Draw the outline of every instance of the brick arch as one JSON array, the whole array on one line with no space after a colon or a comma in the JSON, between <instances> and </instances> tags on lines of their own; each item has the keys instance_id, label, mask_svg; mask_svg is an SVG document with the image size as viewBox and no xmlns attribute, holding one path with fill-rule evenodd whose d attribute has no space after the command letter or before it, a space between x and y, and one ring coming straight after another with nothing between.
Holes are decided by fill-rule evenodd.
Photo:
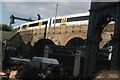
<instances>
[{"instance_id":1,"label":"brick arch","mask_svg":"<svg viewBox=\"0 0 120 80\"><path fill-rule=\"evenodd\" d=\"M107 47L112 46L112 40L110 40L106 42L103 46L103 48Z\"/></svg>"},{"instance_id":2,"label":"brick arch","mask_svg":"<svg viewBox=\"0 0 120 80\"><path fill-rule=\"evenodd\" d=\"M101 34L106 25L110 22L112 18L115 22L114 35L112 38L113 42L113 52L112 56L111 65L109 67L112 69L117 70L119 69L120 71L120 58L117 56L120 56L120 49L119 47L120 43L120 39L119 41L120 37L119 38L120 30L120 21L119 23L120 12L119 7L120 9L120 4L119 2L113 3L109 3L105 2L101 3L92 2L91 5L90 14L88 30L87 35L88 33L87 38L86 51L86 55L84 63L84 73L83 71L84 77L85 77L89 78L93 76L92 74L98 73L97 72L98 66L96 66L97 60L97 56L99 49L99 43L100 43L102 39L101 38ZM88 67L89 65L89 69ZM106 15L107 14L109 15Z\"/></svg>"},{"instance_id":3,"label":"brick arch","mask_svg":"<svg viewBox=\"0 0 120 80\"><path fill-rule=\"evenodd\" d=\"M41 39L37 41L32 48L32 53L35 53L31 55L34 56L43 56L44 55L43 52L44 54L44 49L45 45L55 45L55 43L49 39L46 39L44 40L45 39Z\"/></svg>"},{"instance_id":4,"label":"brick arch","mask_svg":"<svg viewBox=\"0 0 120 80\"><path fill-rule=\"evenodd\" d=\"M71 35L64 41L64 45L65 45L72 39L77 37L82 39L85 40L86 38L86 32L85 34L79 35L80 34Z\"/></svg>"},{"instance_id":5,"label":"brick arch","mask_svg":"<svg viewBox=\"0 0 120 80\"><path fill-rule=\"evenodd\" d=\"M87 38L87 43L86 48L87 46L87 52L86 53L87 55L86 60L84 64L85 64L85 68L86 70L83 71L89 71L92 73L90 74L88 74L87 77L90 77L91 75L91 74L96 73L97 73L97 69L99 71L97 66L93 66L93 65L97 65L97 57L100 46L100 41L103 45L106 41L105 40L103 41L102 37L102 33L107 24L110 23L110 22L115 20L113 16L108 15L104 14L105 15L102 15L95 21L90 22L92 21L89 22L93 24L89 24L88 32L87 35L88 33ZM87 65L86 61L90 63L91 66L90 66L89 70L87 68L88 64ZM95 17L92 13L91 17L94 18ZM91 60L89 56L93 56L95 57L91 57ZM87 74L86 72L85 74ZM90 59L87 59L88 58ZM110 69L110 66L109 67Z\"/></svg>"},{"instance_id":6,"label":"brick arch","mask_svg":"<svg viewBox=\"0 0 120 80\"><path fill-rule=\"evenodd\" d=\"M48 39L54 42L55 45L60 45L60 41L57 39L52 37L48 37L45 39Z\"/></svg>"},{"instance_id":7,"label":"brick arch","mask_svg":"<svg viewBox=\"0 0 120 80\"><path fill-rule=\"evenodd\" d=\"M99 17L99 16L97 21L92 22L92 23L95 23L91 28L89 28L87 37L88 37L88 39L92 40L91 38L96 38L96 40L98 40L99 41L101 39L101 34L102 34L102 32L108 23L110 23L111 21L114 21L115 19L114 16L108 15L108 14L105 14ZM94 15L93 15L94 16ZM90 23L91 23L91 22ZM90 25L89 26L90 26Z\"/></svg>"},{"instance_id":8,"label":"brick arch","mask_svg":"<svg viewBox=\"0 0 120 80\"><path fill-rule=\"evenodd\" d=\"M75 38L71 38L67 43L66 46L68 46L75 47L84 46L85 42L85 40L83 38L79 37L73 37Z\"/></svg>"}]
</instances>

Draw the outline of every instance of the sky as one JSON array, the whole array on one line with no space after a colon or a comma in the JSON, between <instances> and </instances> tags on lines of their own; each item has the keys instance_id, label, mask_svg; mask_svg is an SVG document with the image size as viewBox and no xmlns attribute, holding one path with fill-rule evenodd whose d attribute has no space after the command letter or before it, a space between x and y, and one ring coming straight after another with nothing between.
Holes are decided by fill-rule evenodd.
<instances>
[{"instance_id":1,"label":"sky","mask_svg":"<svg viewBox=\"0 0 120 80\"><path fill-rule=\"evenodd\" d=\"M58 2L57 15L57 16L61 16L73 14L79 13L88 12L90 8L91 0L0 0L0 25L1 23L4 24L8 24L9 26L10 20L10 16L13 15L16 17L26 18L29 19L27 18L32 18L33 20L37 20L37 14L41 14L40 15L42 19L45 18L54 17L56 13L56 5ZM13 26L20 25L18 24L25 23L25 21L23 21L15 20L15 24L13 24ZM107 0L95 0L98 1L109 1ZM108 0L112 2L114 0Z\"/></svg>"},{"instance_id":2,"label":"sky","mask_svg":"<svg viewBox=\"0 0 120 80\"><path fill-rule=\"evenodd\" d=\"M61 16L73 14L79 13L88 12L88 11L90 8L90 1L77 1L73 2L72 0L70 1L64 1L66 0L60 1L55 1L53 0L51 3L51 0L47 1L43 0L45 1L40 0L42 1L37 1L35 0L34 2L30 0L29 1L28 3L28 1L18 0L17 2L13 1L5 0L7 1L2 1L0 4L1 9L0 10L1 13L0 14L1 15L0 18L1 19L2 17L2 21L0 20L0 23L4 24L8 24L9 26L10 21L9 17L13 14L14 16L19 17L25 18L29 19L27 18L33 18L31 19L37 20L37 14L40 14L42 19L45 18L54 17L56 13L56 5L58 2L57 15L57 16ZM18 24L25 23L25 21L23 21L15 20L15 24L12 26L20 25Z\"/></svg>"}]
</instances>

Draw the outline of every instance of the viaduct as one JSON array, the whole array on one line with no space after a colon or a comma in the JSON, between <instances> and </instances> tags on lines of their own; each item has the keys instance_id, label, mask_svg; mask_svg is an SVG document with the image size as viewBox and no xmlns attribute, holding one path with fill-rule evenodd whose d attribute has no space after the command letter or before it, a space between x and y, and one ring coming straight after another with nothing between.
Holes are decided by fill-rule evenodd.
<instances>
[{"instance_id":1,"label":"viaduct","mask_svg":"<svg viewBox=\"0 0 120 80\"><path fill-rule=\"evenodd\" d=\"M23 41L27 44L27 42L30 42L33 47L33 52L36 53L41 53L41 49L43 48L43 45L58 45L65 46L78 47L84 45L85 43L86 37L87 39L88 24L84 25L80 24L82 25L76 25L78 26L74 25L72 26L62 25L57 27L53 27L47 28L46 37L44 41L44 35L45 29L38 29L23 31L19 32L22 37ZM103 40L102 41L100 44L100 48L104 46L107 42L111 40L111 38L110 34L113 34L114 24L108 24L102 33Z\"/></svg>"}]
</instances>

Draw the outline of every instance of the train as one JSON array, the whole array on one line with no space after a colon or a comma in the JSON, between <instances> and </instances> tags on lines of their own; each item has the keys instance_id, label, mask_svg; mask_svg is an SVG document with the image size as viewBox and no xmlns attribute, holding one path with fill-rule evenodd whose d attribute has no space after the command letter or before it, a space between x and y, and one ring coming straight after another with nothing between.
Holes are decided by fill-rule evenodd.
<instances>
[{"instance_id":1,"label":"train","mask_svg":"<svg viewBox=\"0 0 120 80\"><path fill-rule=\"evenodd\" d=\"M17 28L18 31L22 31L34 29L39 29L47 27L45 26L50 27L58 27L62 25L72 26L75 25L88 24L89 16L89 12L85 12L85 13L72 14L70 15L60 16L52 17L44 19L34 21L25 23L19 25L14 28L15 30Z\"/></svg>"}]
</instances>

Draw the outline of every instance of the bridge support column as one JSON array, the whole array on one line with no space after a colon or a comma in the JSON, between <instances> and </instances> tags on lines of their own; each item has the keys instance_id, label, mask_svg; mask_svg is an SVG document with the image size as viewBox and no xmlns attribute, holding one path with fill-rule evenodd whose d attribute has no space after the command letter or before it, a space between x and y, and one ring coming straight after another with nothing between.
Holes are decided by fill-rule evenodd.
<instances>
[{"instance_id":1,"label":"bridge support column","mask_svg":"<svg viewBox=\"0 0 120 80\"><path fill-rule=\"evenodd\" d=\"M96 73L96 65L97 55L99 48L99 42L101 41L98 41L88 40L86 46L87 44L85 55L84 62L84 66L83 77L85 78L89 78L93 77Z\"/></svg>"},{"instance_id":2,"label":"bridge support column","mask_svg":"<svg viewBox=\"0 0 120 80\"><path fill-rule=\"evenodd\" d=\"M111 69L116 70L120 70L120 11L118 7L120 7L120 4L118 4L117 6L117 10L116 13L117 11L116 15L116 19L115 28L114 37L112 38L113 44L113 51L111 65Z\"/></svg>"},{"instance_id":3,"label":"bridge support column","mask_svg":"<svg viewBox=\"0 0 120 80\"><path fill-rule=\"evenodd\" d=\"M103 29L101 26L102 26L105 21L105 19L103 20L99 23L97 22L101 19L101 15L96 13L93 11L90 12L90 17L88 29L87 35L86 46L84 62L83 79L84 78L89 78L93 77L96 72L96 59L97 61L96 57L97 59L97 55L99 48L99 44L102 39L101 38L101 33Z\"/></svg>"},{"instance_id":4,"label":"bridge support column","mask_svg":"<svg viewBox=\"0 0 120 80\"><path fill-rule=\"evenodd\" d=\"M74 69L73 74L74 76L78 76L80 72L80 61L81 57L80 54L81 56L81 51L80 50L76 50L75 60L74 65Z\"/></svg>"},{"instance_id":5,"label":"bridge support column","mask_svg":"<svg viewBox=\"0 0 120 80\"><path fill-rule=\"evenodd\" d=\"M120 70L120 36L119 38L115 38L114 36L113 43L113 50L111 64L111 69L114 70Z\"/></svg>"}]
</instances>

